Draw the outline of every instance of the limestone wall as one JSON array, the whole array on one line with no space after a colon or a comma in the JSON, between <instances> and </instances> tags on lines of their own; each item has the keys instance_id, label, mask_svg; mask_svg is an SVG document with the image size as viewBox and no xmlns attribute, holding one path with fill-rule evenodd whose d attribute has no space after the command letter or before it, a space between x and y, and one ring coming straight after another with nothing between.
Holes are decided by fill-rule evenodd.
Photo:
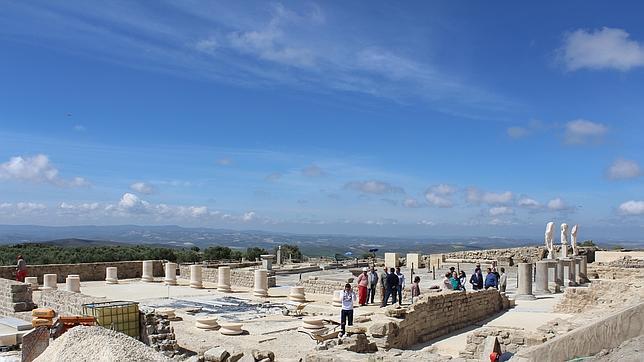
<instances>
[{"instance_id":1,"label":"limestone wall","mask_svg":"<svg viewBox=\"0 0 644 362\"><path fill-rule=\"evenodd\" d=\"M62 290L48 290L37 293L36 292L35 299L36 304L40 307L48 307L54 309L59 315L77 315L82 314L82 305L85 304L108 301L107 299L100 297L90 296L79 293L75 293Z\"/></svg>"},{"instance_id":2,"label":"limestone wall","mask_svg":"<svg viewBox=\"0 0 644 362\"><path fill-rule=\"evenodd\" d=\"M547 254L545 247L537 246L539 247L524 247L500 249L476 250L456 252L448 253L444 254L445 259L463 262L473 262L490 261L495 260L506 264L513 265L524 261L533 263L544 258Z\"/></svg>"},{"instance_id":3,"label":"limestone wall","mask_svg":"<svg viewBox=\"0 0 644 362\"><path fill-rule=\"evenodd\" d=\"M324 280L320 280L314 277L308 279L302 280L297 283L298 286L303 286L305 293L320 294L327 294L332 295L335 291L339 290L343 290L346 283L341 281ZM356 284L353 286L357 288Z\"/></svg>"},{"instance_id":4,"label":"limestone wall","mask_svg":"<svg viewBox=\"0 0 644 362\"><path fill-rule=\"evenodd\" d=\"M126 261L122 262L102 262L96 263L62 264L28 265L28 276L34 276L38 278L38 283L43 284L43 274L57 274L58 283L64 283L67 275L72 274L79 274L81 281L93 281L104 280L107 267L118 267L118 277L121 279L136 278L140 278L142 273L142 261ZM15 272L15 266L0 266L0 278L15 279L13 275ZM164 273L162 261L154 261L153 270L154 276L163 276Z\"/></svg>"},{"instance_id":5,"label":"limestone wall","mask_svg":"<svg viewBox=\"0 0 644 362\"><path fill-rule=\"evenodd\" d=\"M608 263L620 259L624 258L625 256L629 256L636 259L644 259L644 251L632 251L628 252L614 251L595 251L595 261L597 262Z\"/></svg>"},{"instance_id":6,"label":"limestone wall","mask_svg":"<svg viewBox=\"0 0 644 362\"><path fill-rule=\"evenodd\" d=\"M548 338L545 333L535 332L530 332L520 329L497 328L491 327L485 327L467 335L467 343L464 350L459 353L459 357L469 360L475 360L479 361L484 350L486 337L495 336L499 342L502 354L508 352L514 354L524 348L538 345L544 343Z\"/></svg>"},{"instance_id":7,"label":"limestone wall","mask_svg":"<svg viewBox=\"0 0 644 362\"><path fill-rule=\"evenodd\" d=\"M12 280L6 279L0 279L0 315L12 315L16 312L21 312L33 310L32 290L30 285Z\"/></svg>"},{"instance_id":8,"label":"limestone wall","mask_svg":"<svg viewBox=\"0 0 644 362\"><path fill-rule=\"evenodd\" d=\"M402 349L445 335L479 321L488 318L505 309L509 308L510 303L506 296L501 295L498 290L489 290L466 292L443 292L438 294L421 297L420 301L410 306L403 318L389 318L384 322L377 322L371 325L369 329L371 336L376 338L378 346L384 348L398 348Z\"/></svg>"},{"instance_id":9,"label":"limestone wall","mask_svg":"<svg viewBox=\"0 0 644 362\"><path fill-rule=\"evenodd\" d=\"M254 269L231 268L231 286L239 286L252 288L254 285ZM202 280L205 282L218 283L218 269L215 267L202 267ZM190 279L190 265L185 264L179 265L180 277L184 279ZM276 287L276 280L274 276L268 276L268 287Z\"/></svg>"},{"instance_id":10,"label":"limestone wall","mask_svg":"<svg viewBox=\"0 0 644 362\"><path fill-rule=\"evenodd\" d=\"M531 361L543 361L544 356L553 361L568 361L577 357L590 356L598 353L603 349L614 348L618 346L624 341L644 334L644 302L624 310L618 311L594 322L577 328L566 334L554 338L540 345L520 351L513 357L512 361L526 362Z\"/></svg>"}]
</instances>

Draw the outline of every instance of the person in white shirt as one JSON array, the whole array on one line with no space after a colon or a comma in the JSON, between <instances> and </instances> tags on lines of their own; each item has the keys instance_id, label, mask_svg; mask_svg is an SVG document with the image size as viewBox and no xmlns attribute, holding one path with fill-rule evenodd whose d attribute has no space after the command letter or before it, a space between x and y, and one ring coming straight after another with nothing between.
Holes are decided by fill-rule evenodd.
<instances>
[{"instance_id":1,"label":"person in white shirt","mask_svg":"<svg viewBox=\"0 0 644 362\"><path fill-rule=\"evenodd\" d=\"M404 274L401 273L400 267L396 267L396 273L395 273L398 277L399 278L399 282L397 291L398 297L398 301L399 305L402 305L402 293L404 289L405 285L405 278Z\"/></svg>"},{"instance_id":2,"label":"person in white shirt","mask_svg":"<svg viewBox=\"0 0 644 362\"><path fill-rule=\"evenodd\" d=\"M340 336L345 336L345 327L347 323L351 327L353 324L353 308L354 304L357 300L357 296L353 290L351 284L347 283L344 290L342 294L342 299L341 322L341 332Z\"/></svg>"}]
</instances>

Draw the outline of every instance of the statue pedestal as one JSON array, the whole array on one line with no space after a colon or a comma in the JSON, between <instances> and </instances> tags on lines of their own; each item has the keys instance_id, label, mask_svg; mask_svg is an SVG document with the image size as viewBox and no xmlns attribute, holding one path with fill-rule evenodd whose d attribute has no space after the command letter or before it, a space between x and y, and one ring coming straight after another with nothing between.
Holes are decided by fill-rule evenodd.
<instances>
[{"instance_id":1,"label":"statue pedestal","mask_svg":"<svg viewBox=\"0 0 644 362\"><path fill-rule=\"evenodd\" d=\"M578 275L580 282L585 284L586 283L590 282L590 281L587 276L587 257L586 255L582 255L578 257L580 258L579 266L579 271Z\"/></svg>"},{"instance_id":2,"label":"statue pedestal","mask_svg":"<svg viewBox=\"0 0 644 362\"><path fill-rule=\"evenodd\" d=\"M532 263L519 263L517 271L518 271L518 284L517 293L514 299L521 300L532 300L536 299L532 292Z\"/></svg>"},{"instance_id":3,"label":"statue pedestal","mask_svg":"<svg viewBox=\"0 0 644 362\"><path fill-rule=\"evenodd\" d=\"M550 294L551 292L548 286L548 277L549 267L551 263L547 260L543 260L536 263L535 290L536 294Z\"/></svg>"},{"instance_id":4,"label":"statue pedestal","mask_svg":"<svg viewBox=\"0 0 644 362\"><path fill-rule=\"evenodd\" d=\"M577 286L575 268L576 268L575 264L575 260L571 258L562 258L559 260L563 262L563 276L562 281L563 279L564 286Z\"/></svg>"}]
</instances>

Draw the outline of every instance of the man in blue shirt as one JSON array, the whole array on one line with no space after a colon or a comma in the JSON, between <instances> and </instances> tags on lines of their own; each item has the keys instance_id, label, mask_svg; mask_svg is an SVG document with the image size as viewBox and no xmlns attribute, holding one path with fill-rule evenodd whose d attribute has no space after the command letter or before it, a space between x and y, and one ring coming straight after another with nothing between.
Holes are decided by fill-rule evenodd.
<instances>
[{"instance_id":1,"label":"man in blue shirt","mask_svg":"<svg viewBox=\"0 0 644 362\"><path fill-rule=\"evenodd\" d=\"M492 288L498 289L498 279L495 273L493 273L491 268L487 268L487 274L485 280L485 289Z\"/></svg>"}]
</instances>

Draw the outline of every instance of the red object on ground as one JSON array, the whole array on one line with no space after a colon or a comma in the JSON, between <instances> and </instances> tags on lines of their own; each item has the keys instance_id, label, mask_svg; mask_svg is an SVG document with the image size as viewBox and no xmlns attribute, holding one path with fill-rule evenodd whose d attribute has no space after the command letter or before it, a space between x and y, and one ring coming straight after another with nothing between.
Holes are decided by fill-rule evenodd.
<instances>
[{"instance_id":1,"label":"red object on ground","mask_svg":"<svg viewBox=\"0 0 644 362\"><path fill-rule=\"evenodd\" d=\"M491 362L495 362L499 361L500 357L500 354L496 352L492 352L490 355L490 360Z\"/></svg>"},{"instance_id":2,"label":"red object on ground","mask_svg":"<svg viewBox=\"0 0 644 362\"><path fill-rule=\"evenodd\" d=\"M25 278L27 275L27 271L25 270L23 271L17 271L16 276L16 281L23 282L24 282Z\"/></svg>"},{"instance_id":3,"label":"red object on ground","mask_svg":"<svg viewBox=\"0 0 644 362\"><path fill-rule=\"evenodd\" d=\"M365 286L358 286L358 294L359 304L362 305L366 304L367 296L367 287Z\"/></svg>"}]
</instances>

